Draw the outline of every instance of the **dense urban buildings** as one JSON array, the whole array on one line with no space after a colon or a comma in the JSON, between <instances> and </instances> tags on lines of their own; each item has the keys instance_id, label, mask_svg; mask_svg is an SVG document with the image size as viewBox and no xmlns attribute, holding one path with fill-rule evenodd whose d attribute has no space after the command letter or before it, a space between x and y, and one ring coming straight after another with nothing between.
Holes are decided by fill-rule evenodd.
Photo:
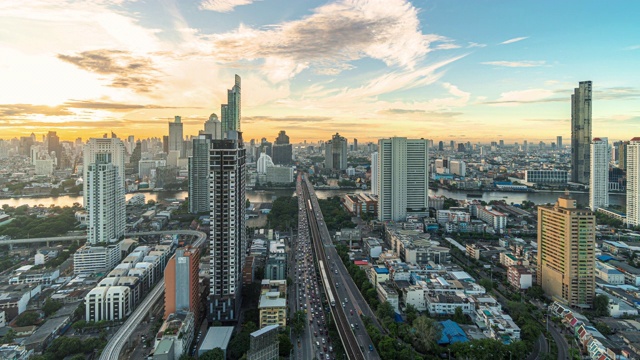
<instances>
[{"instance_id":1,"label":"dense urban buildings","mask_svg":"<svg viewBox=\"0 0 640 360\"><path fill-rule=\"evenodd\" d=\"M378 144L378 194L379 198L378 207L378 220L383 221L404 221L408 215L424 216L428 215L428 141L423 139L409 139L402 137L395 137L387 139L379 139Z\"/></svg>"},{"instance_id":2,"label":"dense urban buildings","mask_svg":"<svg viewBox=\"0 0 640 360\"><path fill-rule=\"evenodd\" d=\"M634 137L626 147L627 191L626 195L627 213L627 226L640 226L640 137Z\"/></svg>"},{"instance_id":3,"label":"dense urban buildings","mask_svg":"<svg viewBox=\"0 0 640 360\"><path fill-rule=\"evenodd\" d=\"M592 136L592 81L583 81L579 83L579 87L574 89L574 93L571 98L572 105L571 122L571 181L575 183L588 184L590 173L590 144Z\"/></svg>"},{"instance_id":4,"label":"dense urban buildings","mask_svg":"<svg viewBox=\"0 0 640 360\"><path fill-rule=\"evenodd\" d=\"M578 209L576 201L568 196L561 196L554 206L538 206L538 232L537 282L552 299L577 307L591 307L595 294L595 214L587 209Z\"/></svg>"},{"instance_id":5,"label":"dense urban buildings","mask_svg":"<svg viewBox=\"0 0 640 360\"><path fill-rule=\"evenodd\" d=\"M609 205L609 153L608 139L603 137L604 138L594 138L591 144L590 157L590 169L591 173L589 181L589 206L591 210L595 212L599 208L607 208Z\"/></svg>"}]
</instances>

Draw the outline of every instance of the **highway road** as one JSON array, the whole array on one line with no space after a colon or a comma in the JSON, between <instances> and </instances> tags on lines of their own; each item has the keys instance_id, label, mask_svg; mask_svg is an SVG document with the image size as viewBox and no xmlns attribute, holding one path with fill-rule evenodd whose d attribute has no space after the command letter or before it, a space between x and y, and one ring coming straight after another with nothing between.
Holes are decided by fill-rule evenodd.
<instances>
[{"instance_id":1,"label":"highway road","mask_svg":"<svg viewBox=\"0 0 640 360\"><path fill-rule=\"evenodd\" d=\"M302 195L307 203L310 201L311 207L305 206L308 216L317 261L323 261L326 266L326 270L329 288L324 290L331 293L335 299L336 303L332 310L338 331L345 350L349 359L380 359L366 331L362 318L357 314L364 313L372 313L338 256L325 223L312 185L305 178Z\"/></svg>"},{"instance_id":2,"label":"highway road","mask_svg":"<svg viewBox=\"0 0 640 360\"><path fill-rule=\"evenodd\" d=\"M154 303L156 303L164 293L165 285L163 277L155 286L142 302L127 319L124 324L120 327L116 333L109 341L101 353L100 360L118 360L125 345L130 338L137 325L142 321L149 311ZM195 247L199 247L203 245L208 235L200 231L186 230L175 230L173 231L141 232L126 234L126 236L172 235L180 235L195 236L196 240L191 245Z\"/></svg>"}]
</instances>

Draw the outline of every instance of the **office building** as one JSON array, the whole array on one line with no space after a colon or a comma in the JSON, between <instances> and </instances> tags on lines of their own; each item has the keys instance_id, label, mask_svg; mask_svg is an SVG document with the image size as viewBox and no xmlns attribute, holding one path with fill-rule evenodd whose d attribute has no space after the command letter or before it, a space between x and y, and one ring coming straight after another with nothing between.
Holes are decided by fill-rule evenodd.
<instances>
[{"instance_id":1,"label":"office building","mask_svg":"<svg viewBox=\"0 0 640 360\"><path fill-rule=\"evenodd\" d=\"M575 183L588 184L590 173L590 144L592 136L592 81L584 81L579 83L579 87L574 89L574 93L571 98L572 105L571 122L571 181Z\"/></svg>"},{"instance_id":2,"label":"office building","mask_svg":"<svg viewBox=\"0 0 640 360\"><path fill-rule=\"evenodd\" d=\"M626 169L627 151L627 146L629 145L629 141L622 141L618 143L617 151L618 153L618 167L623 170Z\"/></svg>"},{"instance_id":3,"label":"office building","mask_svg":"<svg viewBox=\"0 0 640 360\"><path fill-rule=\"evenodd\" d=\"M274 164L279 165L289 165L292 161L292 144L289 143L289 136L286 135L285 131L280 131L275 143L272 148L272 159Z\"/></svg>"},{"instance_id":4,"label":"office building","mask_svg":"<svg viewBox=\"0 0 640 360\"><path fill-rule=\"evenodd\" d=\"M626 159L627 181L626 203L627 205L627 225L631 227L638 226L640 225L640 137L634 137L626 147Z\"/></svg>"},{"instance_id":5,"label":"office building","mask_svg":"<svg viewBox=\"0 0 640 360\"><path fill-rule=\"evenodd\" d=\"M449 163L449 170L451 174L457 175L461 177L465 177L466 175L466 165L464 161L462 160L451 160Z\"/></svg>"},{"instance_id":6,"label":"office building","mask_svg":"<svg viewBox=\"0 0 640 360\"><path fill-rule=\"evenodd\" d=\"M341 171L347 169L347 139L339 135L339 133L337 133L331 137L333 138L325 143L325 168L328 169Z\"/></svg>"},{"instance_id":7,"label":"office building","mask_svg":"<svg viewBox=\"0 0 640 360\"><path fill-rule=\"evenodd\" d=\"M563 147L562 140L562 136L557 136L556 144L557 144L558 149L562 149Z\"/></svg>"},{"instance_id":8,"label":"office building","mask_svg":"<svg viewBox=\"0 0 640 360\"><path fill-rule=\"evenodd\" d=\"M202 134L192 139L193 145L193 150L192 155L188 159L189 202L189 211L194 214L201 213L208 213L210 209L209 202L209 150L211 142L212 134Z\"/></svg>"},{"instance_id":9,"label":"office building","mask_svg":"<svg viewBox=\"0 0 640 360\"><path fill-rule=\"evenodd\" d=\"M55 153L56 167L59 167L61 159L62 146L61 146L59 138L55 131L49 131L46 136L46 140L47 151L50 156L52 152Z\"/></svg>"},{"instance_id":10,"label":"office building","mask_svg":"<svg viewBox=\"0 0 640 360\"><path fill-rule=\"evenodd\" d=\"M421 139L409 139L402 137L394 137L387 139L381 139L377 142L379 147L378 164L379 173L378 178L378 217L380 221L405 221L408 215L428 216L428 151L427 140Z\"/></svg>"},{"instance_id":11,"label":"office building","mask_svg":"<svg viewBox=\"0 0 640 360\"><path fill-rule=\"evenodd\" d=\"M126 221L126 211L124 173L124 145L118 138L91 138L84 148L84 179L83 188L84 206L87 212L87 228L88 242L92 244L116 242L124 236Z\"/></svg>"},{"instance_id":12,"label":"office building","mask_svg":"<svg viewBox=\"0 0 640 360\"><path fill-rule=\"evenodd\" d=\"M589 210L577 208L577 202L568 196L561 196L554 206L538 206L538 233L537 282L551 299L577 307L591 307L595 294L595 214Z\"/></svg>"},{"instance_id":13,"label":"office building","mask_svg":"<svg viewBox=\"0 0 640 360\"><path fill-rule=\"evenodd\" d=\"M171 151L179 151L180 158L184 158L183 143L183 125L181 121L181 116L174 116L174 122L169 122L168 150L167 153Z\"/></svg>"},{"instance_id":14,"label":"office building","mask_svg":"<svg viewBox=\"0 0 640 360\"><path fill-rule=\"evenodd\" d=\"M77 250L74 254L74 274L77 275L105 274L115 267L120 262L121 256L121 252L120 243L103 246L91 246L90 244L86 244Z\"/></svg>"},{"instance_id":15,"label":"office building","mask_svg":"<svg viewBox=\"0 0 640 360\"><path fill-rule=\"evenodd\" d=\"M199 132L200 135L210 134L212 139L222 139L222 134L221 123L216 114L212 113L209 118L204 124L204 129Z\"/></svg>"},{"instance_id":16,"label":"office building","mask_svg":"<svg viewBox=\"0 0 640 360\"><path fill-rule=\"evenodd\" d=\"M371 178L370 176L371 182L371 190L372 194L377 195L378 195L378 183L379 179L378 156L378 152L373 152L371 155Z\"/></svg>"},{"instance_id":17,"label":"office building","mask_svg":"<svg viewBox=\"0 0 640 360\"><path fill-rule=\"evenodd\" d=\"M279 325L271 325L265 327L250 334L250 347L247 356L247 360L279 360L279 340L278 342L279 329Z\"/></svg>"},{"instance_id":18,"label":"office building","mask_svg":"<svg viewBox=\"0 0 640 360\"><path fill-rule=\"evenodd\" d=\"M221 129L223 138L226 138L228 132L231 131L241 132L241 77L235 74L235 83L233 87L227 91L227 104L221 105Z\"/></svg>"},{"instance_id":19,"label":"office building","mask_svg":"<svg viewBox=\"0 0 640 360\"><path fill-rule=\"evenodd\" d=\"M591 144L590 155L590 170L591 172L589 182L589 206L591 210L595 212L599 208L607 208L609 205L609 159L608 138L594 138Z\"/></svg>"},{"instance_id":20,"label":"office building","mask_svg":"<svg viewBox=\"0 0 640 360\"><path fill-rule=\"evenodd\" d=\"M245 215L246 154L240 133L229 131L225 140L212 140L209 161L210 167L209 178L210 222L210 290L209 315L211 320L224 322L237 321L241 297L242 271L246 252L245 229Z\"/></svg>"},{"instance_id":21,"label":"office building","mask_svg":"<svg viewBox=\"0 0 640 360\"><path fill-rule=\"evenodd\" d=\"M180 311L187 311L194 314L196 321L200 322L201 306L200 296L199 275L200 253L199 249L187 247L177 249L174 255L169 261L164 271L165 277L165 310L164 317L165 319L171 314Z\"/></svg>"}]
</instances>

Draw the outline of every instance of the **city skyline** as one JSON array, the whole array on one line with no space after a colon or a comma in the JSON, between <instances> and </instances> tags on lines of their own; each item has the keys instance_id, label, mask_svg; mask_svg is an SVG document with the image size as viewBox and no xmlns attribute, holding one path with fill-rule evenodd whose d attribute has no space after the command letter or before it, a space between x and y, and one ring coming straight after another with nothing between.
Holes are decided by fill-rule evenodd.
<instances>
[{"instance_id":1,"label":"city skyline","mask_svg":"<svg viewBox=\"0 0 640 360\"><path fill-rule=\"evenodd\" d=\"M3 4L0 17L8 30L1 35L0 79L11 86L1 93L0 116L4 138L27 136L30 132L57 131L62 140L98 137L109 130L122 135L163 136L167 122L177 115L182 117L185 135L196 135L211 113L220 115L220 106L225 103L228 79L236 73L243 77L243 118L245 139L257 138L286 129L293 142L325 140L336 132L364 143L388 136L423 137L433 139L464 139L474 142L502 138L509 143L523 140L553 142L558 135L570 140L571 92L579 81L593 81L593 132L612 139L629 139L638 127L639 113L633 107L640 94L635 66L640 59L640 44L629 36L639 28L633 16L640 4L627 2L615 9L603 3L496 3L379 1L375 0L288 2L284 0L205 1L148 3L133 1L41 2L31 1ZM598 15L598 26L584 26L582 18Z\"/></svg>"}]
</instances>

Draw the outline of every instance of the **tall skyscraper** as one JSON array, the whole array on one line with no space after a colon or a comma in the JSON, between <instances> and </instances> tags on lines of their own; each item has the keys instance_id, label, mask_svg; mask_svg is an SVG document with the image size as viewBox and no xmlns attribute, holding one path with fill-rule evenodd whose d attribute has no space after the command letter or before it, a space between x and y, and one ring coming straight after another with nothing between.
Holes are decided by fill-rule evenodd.
<instances>
[{"instance_id":1,"label":"tall skyscraper","mask_svg":"<svg viewBox=\"0 0 640 360\"><path fill-rule=\"evenodd\" d=\"M352 150L357 151L358 149L358 139L356 138L354 138L353 145L354 149Z\"/></svg>"},{"instance_id":2,"label":"tall skyscraper","mask_svg":"<svg viewBox=\"0 0 640 360\"><path fill-rule=\"evenodd\" d=\"M221 105L221 127L223 138L227 136L227 132L232 131L241 132L241 77L235 74L235 83L233 87L227 91L228 95L227 104Z\"/></svg>"},{"instance_id":3,"label":"tall skyscraper","mask_svg":"<svg viewBox=\"0 0 640 360\"><path fill-rule=\"evenodd\" d=\"M197 322L200 318L201 314L201 303L199 277L200 251L196 248L186 247L184 248L178 248L173 256L168 262L164 272L166 288L165 289L165 307L164 320L172 313L182 310L193 312Z\"/></svg>"},{"instance_id":4,"label":"tall skyscraper","mask_svg":"<svg viewBox=\"0 0 640 360\"><path fill-rule=\"evenodd\" d=\"M272 148L272 159L274 164L279 165L286 165L291 163L293 154L292 149L292 144L289 143L289 137L283 129L279 133Z\"/></svg>"},{"instance_id":5,"label":"tall skyscraper","mask_svg":"<svg viewBox=\"0 0 640 360\"><path fill-rule=\"evenodd\" d=\"M557 136L557 140L556 142L558 149L562 149L563 147L562 140L562 136Z\"/></svg>"},{"instance_id":6,"label":"tall skyscraper","mask_svg":"<svg viewBox=\"0 0 640 360\"><path fill-rule=\"evenodd\" d=\"M627 226L640 226L640 137L634 137L626 147L626 159L627 181L626 201L627 207Z\"/></svg>"},{"instance_id":7,"label":"tall skyscraper","mask_svg":"<svg viewBox=\"0 0 640 360\"><path fill-rule=\"evenodd\" d=\"M372 194L377 195L379 190L378 186L379 180L379 161L378 152L373 152L371 155L371 190Z\"/></svg>"},{"instance_id":8,"label":"tall skyscraper","mask_svg":"<svg viewBox=\"0 0 640 360\"><path fill-rule=\"evenodd\" d=\"M333 138L325 143L325 168L329 169L338 170L346 170L347 166L347 139L339 135L339 133L337 133L331 137Z\"/></svg>"},{"instance_id":9,"label":"tall skyscraper","mask_svg":"<svg viewBox=\"0 0 640 360\"><path fill-rule=\"evenodd\" d=\"M380 221L404 221L408 215L426 216L429 212L428 207L428 144L426 139L409 139L402 137L394 137L389 139L379 139L378 144L378 166L379 170L378 179L378 217Z\"/></svg>"},{"instance_id":10,"label":"tall skyscraper","mask_svg":"<svg viewBox=\"0 0 640 360\"><path fill-rule=\"evenodd\" d=\"M216 114L212 113L209 118L204 124L204 130L200 131L200 135L209 134L212 139L222 139L221 123Z\"/></svg>"},{"instance_id":11,"label":"tall skyscraper","mask_svg":"<svg viewBox=\"0 0 640 360\"><path fill-rule=\"evenodd\" d=\"M210 224L210 287L209 316L212 321L228 322L237 320L241 301L242 270L246 253L245 227L246 197L245 188L246 178L246 155L241 134L230 130L227 134L228 139L220 140L212 140L209 161L210 169L209 176Z\"/></svg>"},{"instance_id":12,"label":"tall skyscraper","mask_svg":"<svg viewBox=\"0 0 640 360\"><path fill-rule=\"evenodd\" d=\"M193 145L192 155L188 159L189 202L189 211L194 214L201 213L207 213L210 211L209 186L209 152L211 141L211 134L204 134L192 139Z\"/></svg>"},{"instance_id":13,"label":"tall skyscraper","mask_svg":"<svg viewBox=\"0 0 640 360\"><path fill-rule=\"evenodd\" d=\"M124 236L126 221L126 211L124 173L125 168L124 163L125 152L123 143L118 138L91 138L84 149L84 179L83 188L84 206L87 211L88 218L87 223L87 239L90 244L116 242Z\"/></svg>"},{"instance_id":14,"label":"tall skyscraper","mask_svg":"<svg viewBox=\"0 0 640 360\"><path fill-rule=\"evenodd\" d=\"M591 144L590 155L590 170L589 205L590 209L595 212L599 208L607 208L609 205L609 159L608 138L594 138Z\"/></svg>"},{"instance_id":15,"label":"tall skyscraper","mask_svg":"<svg viewBox=\"0 0 640 360\"><path fill-rule=\"evenodd\" d=\"M592 134L592 81L583 81L579 83L579 87L574 89L574 93L571 98L572 109L571 118L571 149L572 155L571 170L571 181L577 183L588 184L590 173L590 145Z\"/></svg>"},{"instance_id":16,"label":"tall skyscraper","mask_svg":"<svg viewBox=\"0 0 640 360\"><path fill-rule=\"evenodd\" d=\"M173 151L180 151L180 157L182 158L184 157L183 144L183 125L181 121L181 116L174 116L174 122L169 122L168 152Z\"/></svg>"},{"instance_id":17,"label":"tall skyscraper","mask_svg":"<svg viewBox=\"0 0 640 360\"><path fill-rule=\"evenodd\" d=\"M591 307L595 294L595 214L589 210L577 208L576 201L567 196L561 196L554 206L538 206L538 235L537 282L552 299L566 303L571 306L584 307Z\"/></svg>"},{"instance_id":18,"label":"tall skyscraper","mask_svg":"<svg viewBox=\"0 0 640 360\"><path fill-rule=\"evenodd\" d=\"M48 154L55 152L56 167L59 167L61 163L62 147L60 143L59 137L55 131L49 131L46 136L46 143Z\"/></svg>"},{"instance_id":19,"label":"tall skyscraper","mask_svg":"<svg viewBox=\"0 0 640 360\"><path fill-rule=\"evenodd\" d=\"M630 142L626 141L621 141L618 146L618 166L619 168L624 170L626 168L627 158L627 152L628 154L627 148Z\"/></svg>"}]
</instances>

